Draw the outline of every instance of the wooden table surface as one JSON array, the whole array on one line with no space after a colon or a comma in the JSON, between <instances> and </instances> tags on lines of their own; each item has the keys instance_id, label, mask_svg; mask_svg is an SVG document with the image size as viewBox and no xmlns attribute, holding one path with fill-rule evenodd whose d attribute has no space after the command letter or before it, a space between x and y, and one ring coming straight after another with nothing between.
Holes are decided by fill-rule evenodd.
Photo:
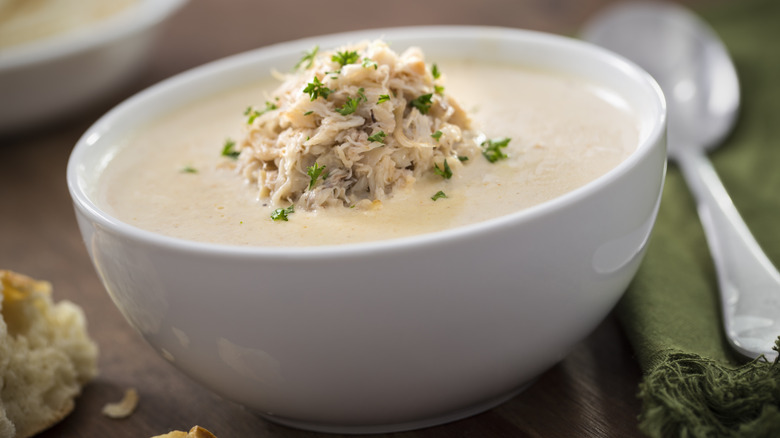
<instances>
[{"instance_id":1,"label":"wooden table surface","mask_svg":"<svg viewBox=\"0 0 780 438\"><path fill-rule=\"evenodd\" d=\"M0 137L0 269L11 269L53 283L55 299L70 299L85 309L91 335L100 346L100 375L85 388L72 415L40 436L47 437L146 437L199 424L221 437L304 437L333 436L295 430L270 423L231 403L226 402L177 372L170 364L157 355L125 321L113 305L99 281L79 235L65 181L66 160L77 139L101 114L129 95L178 72L227 55L286 40L341 31L390 26L433 24L473 24L507 26L571 34L591 15L611 0L480 0L392 1L381 3L355 0L311 1L239 1L193 0L169 22L148 66L133 83L86 111L38 130ZM528 390L501 406L470 418L425 430L387 435L395 437L640 437L636 424L640 406L635 396L641 373L615 318L610 316L563 361L545 373ZM103 404L119 400L127 387L137 388L141 398L137 411L128 419L112 420L100 415Z\"/></svg>"}]
</instances>

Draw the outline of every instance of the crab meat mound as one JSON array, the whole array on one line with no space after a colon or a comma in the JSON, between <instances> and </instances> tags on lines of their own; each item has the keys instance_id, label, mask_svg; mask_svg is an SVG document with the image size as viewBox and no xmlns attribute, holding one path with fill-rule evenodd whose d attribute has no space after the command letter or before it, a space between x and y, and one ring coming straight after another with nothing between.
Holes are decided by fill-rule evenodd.
<instances>
[{"instance_id":1,"label":"crab meat mound","mask_svg":"<svg viewBox=\"0 0 780 438\"><path fill-rule=\"evenodd\" d=\"M421 49L413 47L398 55L381 40L342 47L332 51L318 51L316 47L305 55L293 73L279 76L283 83L267 97L264 105L248 108L246 130L237 144L240 151L236 168L252 184L257 184L260 198L269 198L272 204L281 206L293 203L310 210L325 207L345 207L374 205L392 196L396 190L407 188L423 175L444 170L456 172L466 158L478 156L480 150L468 116L443 87L443 77L434 66L427 66Z\"/></svg>"}]
</instances>

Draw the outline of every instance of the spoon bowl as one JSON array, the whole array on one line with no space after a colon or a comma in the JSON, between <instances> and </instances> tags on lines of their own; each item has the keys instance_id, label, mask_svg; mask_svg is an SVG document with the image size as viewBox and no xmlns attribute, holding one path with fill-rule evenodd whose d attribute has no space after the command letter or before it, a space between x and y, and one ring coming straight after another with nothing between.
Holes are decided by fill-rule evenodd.
<instances>
[{"instance_id":1,"label":"spoon bowl","mask_svg":"<svg viewBox=\"0 0 780 438\"><path fill-rule=\"evenodd\" d=\"M582 35L584 39L602 46L631 59L653 76L662 88L668 104L668 154L679 166L696 200L698 211L716 268L721 296L724 328L729 341L736 351L750 358L762 355L771 359L778 354L771 349L780 332L780 274L762 251L737 211L705 153L719 145L734 126L740 104L740 93L736 70L724 45L712 29L694 14L677 4L649 3L623 3L609 9L586 26Z\"/></svg>"},{"instance_id":2,"label":"spoon bowl","mask_svg":"<svg viewBox=\"0 0 780 438\"><path fill-rule=\"evenodd\" d=\"M668 125L669 155L675 156L681 147L712 149L720 145L721 141L733 128L740 105L740 91L736 71L725 47L712 29L695 15L681 6L663 3L628 3L611 8L591 22L583 34L584 38L627 57L642 67L656 79L667 98L669 118Z\"/></svg>"}]
</instances>

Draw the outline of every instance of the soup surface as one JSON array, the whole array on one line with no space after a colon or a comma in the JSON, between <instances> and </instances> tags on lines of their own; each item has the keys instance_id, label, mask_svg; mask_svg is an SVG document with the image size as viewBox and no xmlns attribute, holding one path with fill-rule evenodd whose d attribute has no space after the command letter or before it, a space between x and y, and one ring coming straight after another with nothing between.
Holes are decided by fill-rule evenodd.
<instances>
[{"instance_id":1,"label":"soup surface","mask_svg":"<svg viewBox=\"0 0 780 438\"><path fill-rule=\"evenodd\" d=\"M472 117L472 126L490 138L512 138L505 151L510 158L492 163L480 156L470 160L449 180L430 173L373 208L328 207L310 211L298 209L285 221L273 221L269 216L277 208L258 196L257 186L249 186L219 155L226 138L238 138L243 120L242 109L263 99L264 94L277 84L270 80L190 105L133 134L109 163L100 176L98 203L122 221L147 230L184 239L225 244L261 246L306 246L339 244L396 238L438 231L494 218L536 205L576 189L608 172L634 151L638 142L638 123L627 104L607 88L569 76L503 65L455 61L437 63L446 74L446 88ZM432 200L439 191L447 196Z\"/></svg>"},{"instance_id":2,"label":"soup surface","mask_svg":"<svg viewBox=\"0 0 780 438\"><path fill-rule=\"evenodd\" d=\"M55 37L67 33L87 30L96 23L115 15L139 1L137 0L112 0L108 1L92 0L0 0L0 50L13 46L25 44Z\"/></svg>"}]
</instances>

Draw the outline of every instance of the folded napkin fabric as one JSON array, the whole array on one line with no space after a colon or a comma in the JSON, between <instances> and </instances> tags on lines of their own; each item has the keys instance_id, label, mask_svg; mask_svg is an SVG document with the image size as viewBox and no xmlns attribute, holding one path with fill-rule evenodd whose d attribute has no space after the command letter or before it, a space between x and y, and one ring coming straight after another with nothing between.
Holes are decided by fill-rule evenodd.
<instances>
[{"instance_id":1,"label":"folded napkin fabric","mask_svg":"<svg viewBox=\"0 0 780 438\"><path fill-rule=\"evenodd\" d=\"M722 329L719 296L716 275L693 200L678 169L672 164L669 169L658 219L645 259L635 279L618 306L618 315L645 375L638 391L643 404L639 427L647 436L655 437L780 437L780 363L759 359L747 363L731 351ZM735 129L720 149L711 153L712 160L735 204L751 230L775 266L780 266L780 46L780 0L731 0L703 4L696 9L723 39L734 59L740 81L743 106Z\"/></svg>"}]
</instances>

